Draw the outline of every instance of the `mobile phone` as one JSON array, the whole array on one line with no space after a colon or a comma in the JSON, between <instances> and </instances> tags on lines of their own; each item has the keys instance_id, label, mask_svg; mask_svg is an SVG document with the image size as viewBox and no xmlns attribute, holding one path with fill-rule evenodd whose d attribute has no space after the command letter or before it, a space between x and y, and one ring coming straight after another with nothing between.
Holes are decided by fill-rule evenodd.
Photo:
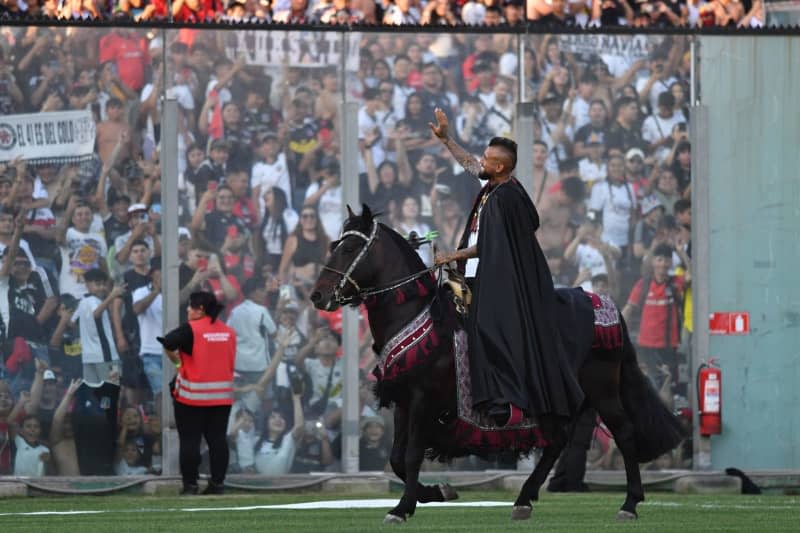
<instances>
[{"instance_id":1,"label":"mobile phone","mask_svg":"<svg viewBox=\"0 0 800 533\"><path fill-rule=\"evenodd\" d=\"M207 270L208 266L208 262L209 262L207 258L201 258L197 260L197 268L199 271L203 271Z\"/></svg>"},{"instance_id":2,"label":"mobile phone","mask_svg":"<svg viewBox=\"0 0 800 533\"><path fill-rule=\"evenodd\" d=\"M279 291L279 295L280 299L284 300L288 300L292 299L292 287L289 285L282 285Z\"/></svg>"},{"instance_id":3,"label":"mobile phone","mask_svg":"<svg viewBox=\"0 0 800 533\"><path fill-rule=\"evenodd\" d=\"M234 225L232 225L227 227L227 236L232 238L236 238L238 235L238 228Z\"/></svg>"}]
</instances>

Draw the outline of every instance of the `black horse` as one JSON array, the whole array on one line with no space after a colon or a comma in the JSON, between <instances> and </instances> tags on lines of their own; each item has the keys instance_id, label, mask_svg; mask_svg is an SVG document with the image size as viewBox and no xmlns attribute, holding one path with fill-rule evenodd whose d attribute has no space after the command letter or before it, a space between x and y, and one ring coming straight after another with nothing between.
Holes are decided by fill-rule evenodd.
<instances>
[{"instance_id":1,"label":"black horse","mask_svg":"<svg viewBox=\"0 0 800 533\"><path fill-rule=\"evenodd\" d=\"M391 387L378 387L379 400L385 405L394 404L395 433L390 462L395 474L405 482L405 490L397 506L387 513L385 522L401 522L414 514L417 503L454 499L458 495L447 485L427 486L418 482L421 464L426 454L444 459L468 453L454 444L452 413L456 411L456 378L452 337L452 314L443 302L448 296L429 282L434 278L408 242L390 228L378 222L365 204L361 216L355 216L348 206L349 217L344 226L341 238L332 244L330 257L312 291L311 300L318 309L333 310L340 306L366 303L375 351L379 354L428 309L438 307L440 311L433 314L437 322L439 342L433 344L424 362L393 381ZM683 439L683 431L677 419L664 405L640 369L623 320L620 324L622 341L617 349L593 349L594 318L589 297L579 289L558 290L558 324L572 357L571 363L586 397L585 408L594 407L612 433L624 459L627 481L627 497L617 515L618 519L636 519L636 505L645 498L638 463L649 461L675 447ZM529 519L540 488L568 440L570 425L562 420L543 420L539 421L547 443L535 470L525 482L514 504L512 519ZM523 453L531 451L516 448L512 451Z\"/></svg>"}]
</instances>

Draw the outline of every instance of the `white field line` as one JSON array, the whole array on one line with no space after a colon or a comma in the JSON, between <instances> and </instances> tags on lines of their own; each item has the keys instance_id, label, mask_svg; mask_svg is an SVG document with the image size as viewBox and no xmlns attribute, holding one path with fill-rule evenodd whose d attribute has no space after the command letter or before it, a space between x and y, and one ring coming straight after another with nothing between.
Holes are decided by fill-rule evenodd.
<instances>
[{"instance_id":1,"label":"white field line","mask_svg":"<svg viewBox=\"0 0 800 533\"><path fill-rule=\"evenodd\" d=\"M756 504L729 504L707 503L691 503L650 501L641 503L642 506L665 507L675 508L682 507L691 507L707 509L726 509L749 510L757 511L764 510L795 510L800 511L800 502L796 505L769 505L754 503Z\"/></svg>"},{"instance_id":2,"label":"white field line","mask_svg":"<svg viewBox=\"0 0 800 533\"><path fill-rule=\"evenodd\" d=\"M5 516L57 516L151 512L209 512L271 510L309 510L332 509L371 509L392 508L396 503L398 499L372 499L368 500L341 500L319 501L290 504L243 506L217 507L198 507L151 509L113 510L83 510L18 512L0 513L0 517ZM676 508L689 507L708 509L731 509L761 511L766 510L795 510L800 511L800 505L770 505L757 503L747 504L690 503L650 501L640 504L644 506ZM475 501L473 502L433 502L419 505L423 507L511 507L511 502L489 501Z\"/></svg>"},{"instance_id":3,"label":"white field line","mask_svg":"<svg viewBox=\"0 0 800 533\"><path fill-rule=\"evenodd\" d=\"M161 509L147 509L148 512L173 512L242 511L265 510L307 510L330 509L362 509L391 508L397 504L398 499L373 499L369 500L339 500L308 502L291 504L223 507L196 507ZM58 515L78 515L141 512L145 511L143 508L138 510L85 510L20 512L0 513L0 516L35 516ZM511 502L487 501L477 501L475 502L433 502L419 505L425 507L511 507Z\"/></svg>"}]
</instances>

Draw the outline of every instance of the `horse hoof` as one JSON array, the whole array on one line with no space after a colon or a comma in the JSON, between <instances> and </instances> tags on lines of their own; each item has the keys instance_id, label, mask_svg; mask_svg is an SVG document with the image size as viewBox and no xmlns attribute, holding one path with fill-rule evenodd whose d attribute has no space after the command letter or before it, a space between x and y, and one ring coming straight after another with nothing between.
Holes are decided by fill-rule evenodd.
<instances>
[{"instance_id":1,"label":"horse hoof","mask_svg":"<svg viewBox=\"0 0 800 533\"><path fill-rule=\"evenodd\" d=\"M388 513L384 519L383 523L386 525L397 525L405 523L405 519L395 515Z\"/></svg>"},{"instance_id":2,"label":"horse hoof","mask_svg":"<svg viewBox=\"0 0 800 533\"><path fill-rule=\"evenodd\" d=\"M456 500L460 497L457 492L451 485L444 483L438 485L444 501L449 501Z\"/></svg>"},{"instance_id":3,"label":"horse hoof","mask_svg":"<svg viewBox=\"0 0 800 533\"><path fill-rule=\"evenodd\" d=\"M624 510L620 510L615 517L619 521L630 521L638 519L638 515L634 512L634 513Z\"/></svg>"},{"instance_id":4,"label":"horse hoof","mask_svg":"<svg viewBox=\"0 0 800 533\"><path fill-rule=\"evenodd\" d=\"M513 506L512 513L512 520L525 520L530 519L532 511L532 506Z\"/></svg>"}]
</instances>

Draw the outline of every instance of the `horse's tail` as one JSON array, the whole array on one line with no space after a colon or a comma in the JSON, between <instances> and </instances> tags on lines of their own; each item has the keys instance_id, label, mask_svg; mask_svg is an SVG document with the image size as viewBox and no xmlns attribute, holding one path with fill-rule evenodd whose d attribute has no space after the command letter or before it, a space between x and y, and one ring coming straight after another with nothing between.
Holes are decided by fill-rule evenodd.
<instances>
[{"instance_id":1,"label":"horse's tail","mask_svg":"<svg viewBox=\"0 0 800 533\"><path fill-rule=\"evenodd\" d=\"M623 358L621 367L620 394L624 409L633 423L638 462L651 461L676 447L686 437L685 432L678 419L665 405L653 385L640 369L635 350L628 333L627 326L623 319Z\"/></svg>"}]
</instances>

